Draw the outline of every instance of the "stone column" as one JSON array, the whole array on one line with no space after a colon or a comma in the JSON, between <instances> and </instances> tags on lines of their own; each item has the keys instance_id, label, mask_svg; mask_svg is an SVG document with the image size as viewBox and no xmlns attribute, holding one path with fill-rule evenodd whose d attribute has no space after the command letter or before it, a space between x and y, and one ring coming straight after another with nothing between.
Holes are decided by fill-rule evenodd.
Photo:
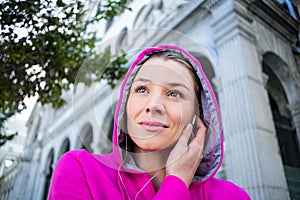
<instances>
[{"instance_id":1,"label":"stone column","mask_svg":"<svg viewBox=\"0 0 300 200\"><path fill-rule=\"evenodd\" d=\"M16 178L14 185L14 187L11 193L10 199L27 199L25 198L24 198L26 194L27 181L29 177L29 173L31 165L31 160L26 159L28 158L23 158L20 164Z\"/></svg>"},{"instance_id":2,"label":"stone column","mask_svg":"<svg viewBox=\"0 0 300 200\"><path fill-rule=\"evenodd\" d=\"M252 20L249 16L246 9L238 2L227 0L218 7L212 11L214 35L219 57L220 73L219 75L222 80L222 90L220 108L221 106L223 128L225 139L225 146L226 172L227 178L242 187L248 192L252 199L266 200L271 199L276 199L280 200L289 199L289 195L285 178L280 152L268 97L264 84L261 63L255 45L255 31L251 25Z\"/></svg>"},{"instance_id":3,"label":"stone column","mask_svg":"<svg viewBox=\"0 0 300 200\"><path fill-rule=\"evenodd\" d=\"M292 103L289 105L289 109L291 113L291 117L293 121L293 123L295 127L296 132L298 141L297 140L298 144L298 149L300 153L300 100L297 99L297 100Z\"/></svg>"}]
</instances>

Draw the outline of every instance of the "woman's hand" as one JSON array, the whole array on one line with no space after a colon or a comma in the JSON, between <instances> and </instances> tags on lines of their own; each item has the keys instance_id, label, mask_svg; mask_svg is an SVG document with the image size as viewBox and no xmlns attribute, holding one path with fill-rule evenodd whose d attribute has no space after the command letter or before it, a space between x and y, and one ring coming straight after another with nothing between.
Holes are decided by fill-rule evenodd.
<instances>
[{"instance_id":1,"label":"woman's hand","mask_svg":"<svg viewBox=\"0 0 300 200\"><path fill-rule=\"evenodd\" d=\"M197 133L194 139L188 144L192 131L192 125L188 124L184 129L182 134L172 151L171 151L166 164L166 175L173 175L178 177L185 182L188 188L193 179L195 173L203 157L204 142L207 129L199 117L197 117L197 121L198 129Z\"/></svg>"}]
</instances>

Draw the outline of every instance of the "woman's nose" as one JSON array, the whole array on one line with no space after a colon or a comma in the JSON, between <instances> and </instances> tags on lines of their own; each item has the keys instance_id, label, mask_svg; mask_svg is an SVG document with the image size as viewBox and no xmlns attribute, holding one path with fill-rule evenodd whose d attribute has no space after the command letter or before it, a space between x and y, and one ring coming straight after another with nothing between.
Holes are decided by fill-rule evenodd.
<instances>
[{"instance_id":1,"label":"woman's nose","mask_svg":"<svg viewBox=\"0 0 300 200\"><path fill-rule=\"evenodd\" d=\"M150 100L147 105L145 109L146 111L146 113L154 114L158 114L161 115L165 114L165 107L163 103L163 99L161 95L157 94L153 94L155 95L151 95L150 99L148 100Z\"/></svg>"},{"instance_id":2,"label":"woman's nose","mask_svg":"<svg viewBox=\"0 0 300 200\"><path fill-rule=\"evenodd\" d=\"M152 104L146 107L146 113L151 114L157 114L161 115L165 114L165 109L163 105L161 104Z\"/></svg>"}]
</instances>

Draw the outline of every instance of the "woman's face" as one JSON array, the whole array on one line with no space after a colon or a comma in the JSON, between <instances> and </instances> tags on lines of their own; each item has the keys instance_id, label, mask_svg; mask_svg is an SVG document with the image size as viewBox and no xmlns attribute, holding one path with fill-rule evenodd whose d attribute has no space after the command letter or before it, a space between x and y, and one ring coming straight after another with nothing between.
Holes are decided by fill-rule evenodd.
<instances>
[{"instance_id":1,"label":"woman's face","mask_svg":"<svg viewBox=\"0 0 300 200\"><path fill-rule=\"evenodd\" d=\"M159 150L174 145L180 136L184 127L191 122L195 111L195 106L196 98L194 88L194 82L190 71L181 63L171 60L164 60L161 58L151 58L145 62L137 74L134 80L130 91L126 109L127 109L127 129L129 134L136 145L136 151L145 152Z\"/></svg>"}]
</instances>

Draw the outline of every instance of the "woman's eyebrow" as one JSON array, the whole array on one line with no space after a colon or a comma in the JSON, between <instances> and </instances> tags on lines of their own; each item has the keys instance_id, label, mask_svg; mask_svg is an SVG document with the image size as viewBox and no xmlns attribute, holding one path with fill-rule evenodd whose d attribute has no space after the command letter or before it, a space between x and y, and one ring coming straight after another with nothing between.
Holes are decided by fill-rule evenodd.
<instances>
[{"instance_id":1,"label":"woman's eyebrow","mask_svg":"<svg viewBox=\"0 0 300 200\"><path fill-rule=\"evenodd\" d=\"M167 83L167 85L169 85L171 87L182 87L188 90L189 92L190 90L190 88L184 84L182 83L177 82L173 82L171 83Z\"/></svg>"},{"instance_id":2,"label":"woman's eyebrow","mask_svg":"<svg viewBox=\"0 0 300 200\"><path fill-rule=\"evenodd\" d=\"M146 82L151 82L151 80L144 78L139 78L133 81L134 82L139 82L137 81Z\"/></svg>"},{"instance_id":3,"label":"woman's eyebrow","mask_svg":"<svg viewBox=\"0 0 300 200\"><path fill-rule=\"evenodd\" d=\"M190 88L183 83L177 82L170 82L165 84L168 85L170 87L182 87L188 90L189 92L190 90ZM138 81L143 82L153 82L149 79L145 78L139 78L133 81L136 82L140 82Z\"/></svg>"}]
</instances>

